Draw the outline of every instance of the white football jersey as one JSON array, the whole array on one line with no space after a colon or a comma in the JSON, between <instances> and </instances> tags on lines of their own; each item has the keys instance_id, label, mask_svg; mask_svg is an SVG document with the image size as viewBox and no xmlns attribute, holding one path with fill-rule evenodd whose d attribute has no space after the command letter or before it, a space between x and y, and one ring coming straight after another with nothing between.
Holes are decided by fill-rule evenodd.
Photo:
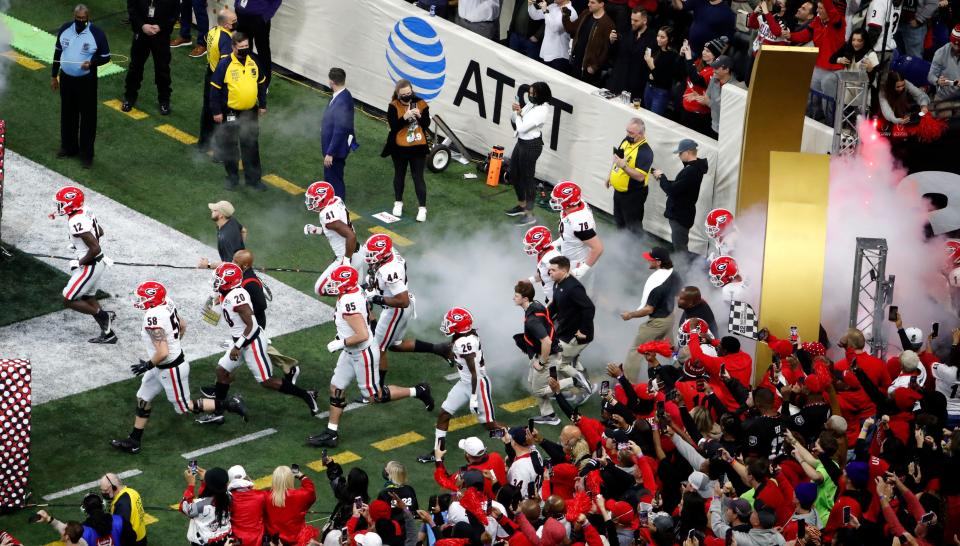
<instances>
[{"instance_id":1,"label":"white football jersey","mask_svg":"<svg viewBox=\"0 0 960 546\"><path fill-rule=\"evenodd\" d=\"M559 225L559 232L561 240L560 252L570 260L572 269L581 263L585 262L590 252L589 247L577 237L575 233L596 230L596 225L594 217L590 208L586 203L582 203L581 207L568 213L561 213Z\"/></svg>"},{"instance_id":2,"label":"white football jersey","mask_svg":"<svg viewBox=\"0 0 960 546\"><path fill-rule=\"evenodd\" d=\"M885 49L891 51L896 48L895 34L897 33L901 15L902 3L898 6L893 4L893 0L871 0L869 8L869 13L867 19L867 25L881 28L880 37L874 45L874 51L879 52ZM883 29L886 23L889 16L889 27L887 34L886 49L881 43L883 40Z\"/></svg>"},{"instance_id":3,"label":"white football jersey","mask_svg":"<svg viewBox=\"0 0 960 546\"><path fill-rule=\"evenodd\" d=\"M471 373L465 357L467 355L473 354L478 378L486 377L486 373L484 364L482 351L479 337L475 334L460 337L453 342L452 350L454 359L460 375L460 380L469 384L471 381Z\"/></svg>"},{"instance_id":4,"label":"white football jersey","mask_svg":"<svg viewBox=\"0 0 960 546\"><path fill-rule=\"evenodd\" d=\"M346 255L346 238L335 231L326 226L335 221L340 221L352 228L349 218L349 214L345 205L339 197L336 197L325 207L319 212L320 224L320 228L327 239L337 259L342 258Z\"/></svg>"},{"instance_id":5,"label":"white football jersey","mask_svg":"<svg viewBox=\"0 0 960 546\"><path fill-rule=\"evenodd\" d=\"M954 415L960 414L960 381L960 377L958 377L958 368L935 362L932 366L932 374L935 379L935 384L936 390L944 395L947 401L947 409L949 414ZM923 366L921 363L920 367L922 370Z\"/></svg>"},{"instance_id":6,"label":"white football jersey","mask_svg":"<svg viewBox=\"0 0 960 546\"><path fill-rule=\"evenodd\" d=\"M507 472L507 483L516 487L524 498L531 498L538 499L540 494L543 477L542 473L544 467L540 453L534 448L530 453L518 456L510 467ZM539 467L539 474L537 470Z\"/></svg>"},{"instance_id":7,"label":"white football jersey","mask_svg":"<svg viewBox=\"0 0 960 546\"><path fill-rule=\"evenodd\" d=\"M180 340L180 332L181 324L174 303L168 299L166 304L148 309L144 316L141 335L148 357L152 357L156 351L151 338L151 331L161 331L166 339L168 350L168 356L159 364L167 364L173 361L181 355L182 351Z\"/></svg>"},{"instance_id":8,"label":"white football jersey","mask_svg":"<svg viewBox=\"0 0 960 546\"><path fill-rule=\"evenodd\" d=\"M406 268L405 261L395 249L392 258L378 267L375 278L377 290L385 297L393 297L408 291Z\"/></svg>"},{"instance_id":9,"label":"white football jersey","mask_svg":"<svg viewBox=\"0 0 960 546\"><path fill-rule=\"evenodd\" d=\"M224 318L230 329L231 336L235 338L243 336L246 326L242 319L237 311L240 307L247 306L250 310L254 328L258 327L255 315L253 315L253 309L249 293L243 287L237 287L230 291L223 297L222 304L222 313Z\"/></svg>"},{"instance_id":10,"label":"white football jersey","mask_svg":"<svg viewBox=\"0 0 960 546\"><path fill-rule=\"evenodd\" d=\"M728 303L735 301L746 302L747 292L747 285L743 281L739 282L732 282L726 285L722 288L723 300Z\"/></svg>"},{"instance_id":11,"label":"white football jersey","mask_svg":"<svg viewBox=\"0 0 960 546\"><path fill-rule=\"evenodd\" d=\"M338 296L335 312L335 323L338 337L342 340L345 340L357 333L353 329L347 321L345 316L359 314L362 318L364 326L367 330L368 336L367 340L356 346L347 346L352 351L357 351L364 350L372 344L373 340L373 336L369 329L367 305L362 292L359 290Z\"/></svg>"},{"instance_id":12,"label":"white football jersey","mask_svg":"<svg viewBox=\"0 0 960 546\"><path fill-rule=\"evenodd\" d=\"M88 212L81 211L68 218L68 230L71 246L75 249L78 260L83 258L89 250L81 235L85 233L90 233L99 241L101 232L95 216Z\"/></svg>"},{"instance_id":13,"label":"white football jersey","mask_svg":"<svg viewBox=\"0 0 960 546\"><path fill-rule=\"evenodd\" d=\"M544 295L544 304L552 300L553 291L555 283L550 277L548 272L551 259L562 254L556 248L552 248L539 257L537 265L537 269Z\"/></svg>"}]
</instances>

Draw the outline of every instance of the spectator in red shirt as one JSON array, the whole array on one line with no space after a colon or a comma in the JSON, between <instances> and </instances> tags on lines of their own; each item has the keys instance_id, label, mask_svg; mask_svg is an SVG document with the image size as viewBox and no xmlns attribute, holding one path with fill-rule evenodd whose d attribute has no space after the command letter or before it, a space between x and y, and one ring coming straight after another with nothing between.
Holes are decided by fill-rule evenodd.
<instances>
[{"instance_id":1,"label":"spectator in red shirt","mask_svg":"<svg viewBox=\"0 0 960 546\"><path fill-rule=\"evenodd\" d=\"M306 512L316 500L315 486L311 480L300 472L293 473L289 466L278 466L273 473L271 489L266 503L267 525L268 532L271 536L278 535L285 544L291 543L295 544L300 541L301 533L308 527L305 522ZM295 488L295 479L301 481L301 487Z\"/></svg>"},{"instance_id":2,"label":"spectator in red shirt","mask_svg":"<svg viewBox=\"0 0 960 546\"><path fill-rule=\"evenodd\" d=\"M723 364L727 373L747 388L751 385L752 359L750 355L740 350L740 343L734 336L725 336L719 342L713 341L714 346L718 346L718 356L714 357L704 354L700 346L699 334L694 333L690 337L689 346L692 358L702 363L711 377L721 377L720 368Z\"/></svg>"},{"instance_id":3,"label":"spectator in red shirt","mask_svg":"<svg viewBox=\"0 0 960 546\"><path fill-rule=\"evenodd\" d=\"M245 544L261 544L265 531L265 523L266 505L268 493L264 491L256 490L253 483L247 475L245 469L239 465L235 465L228 470L229 482L228 489L232 498L230 514L233 534Z\"/></svg>"},{"instance_id":4,"label":"spectator in red shirt","mask_svg":"<svg viewBox=\"0 0 960 546\"><path fill-rule=\"evenodd\" d=\"M811 83L812 93L808 115L831 124L833 120L833 105L836 98L836 79L829 76L842 69L843 65L831 63L829 58L845 44L845 22L844 13L836 8L832 0L823 0L818 3L816 16L806 28L789 35L790 43L796 45L812 42L819 49ZM823 94L830 99L821 100Z\"/></svg>"},{"instance_id":5,"label":"spectator in red shirt","mask_svg":"<svg viewBox=\"0 0 960 546\"><path fill-rule=\"evenodd\" d=\"M886 364L878 358L864 351L865 341L863 333L855 328L851 328L839 341L839 346L845 349L846 357L835 364L834 369L844 371L849 369L853 361L881 391L886 391L890 384L891 380Z\"/></svg>"}]
</instances>

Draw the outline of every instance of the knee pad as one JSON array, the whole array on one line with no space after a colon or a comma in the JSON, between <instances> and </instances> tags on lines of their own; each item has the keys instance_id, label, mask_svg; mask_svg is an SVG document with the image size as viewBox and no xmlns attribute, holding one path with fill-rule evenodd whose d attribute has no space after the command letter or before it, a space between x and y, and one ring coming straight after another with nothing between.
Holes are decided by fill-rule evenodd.
<instances>
[{"instance_id":1,"label":"knee pad","mask_svg":"<svg viewBox=\"0 0 960 546\"><path fill-rule=\"evenodd\" d=\"M136 416L142 418L149 418L151 414L151 402L143 400L138 398L136 412Z\"/></svg>"},{"instance_id":2,"label":"knee pad","mask_svg":"<svg viewBox=\"0 0 960 546\"><path fill-rule=\"evenodd\" d=\"M381 385L377 396L375 401L383 403L391 401L391 393L389 387L385 385Z\"/></svg>"},{"instance_id":3,"label":"knee pad","mask_svg":"<svg viewBox=\"0 0 960 546\"><path fill-rule=\"evenodd\" d=\"M330 402L331 406L342 409L346 407L347 403L346 397L343 395L343 391L340 389L336 389L335 394L330 397Z\"/></svg>"}]
</instances>

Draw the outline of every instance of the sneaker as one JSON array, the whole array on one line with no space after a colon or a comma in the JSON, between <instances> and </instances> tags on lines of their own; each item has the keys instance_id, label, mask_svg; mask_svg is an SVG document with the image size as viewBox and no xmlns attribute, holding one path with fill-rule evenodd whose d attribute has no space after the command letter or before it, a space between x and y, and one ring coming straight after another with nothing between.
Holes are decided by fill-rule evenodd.
<instances>
[{"instance_id":1,"label":"sneaker","mask_svg":"<svg viewBox=\"0 0 960 546\"><path fill-rule=\"evenodd\" d=\"M578 371L578 373L572 377L575 386L576 386L586 393L592 394L594 389L592 385L583 373Z\"/></svg>"},{"instance_id":2,"label":"sneaker","mask_svg":"<svg viewBox=\"0 0 960 546\"><path fill-rule=\"evenodd\" d=\"M519 206L516 206L512 208L505 211L506 216L518 216L524 214L525 210L524 208Z\"/></svg>"},{"instance_id":3,"label":"sneaker","mask_svg":"<svg viewBox=\"0 0 960 546\"><path fill-rule=\"evenodd\" d=\"M392 211L393 216L400 217L402 216L403 205L403 201L395 201L394 204Z\"/></svg>"},{"instance_id":4,"label":"sneaker","mask_svg":"<svg viewBox=\"0 0 960 546\"><path fill-rule=\"evenodd\" d=\"M171 114L171 107L169 102L163 102L159 103L159 111L161 115L166 116Z\"/></svg>"},{"instance_id":5,"label":"sneaker","mask_svg":"<svg viewBox=\"0 0 960 546\"><path fill-rule=\"evenodd\" d=\"M170 41L170 48L176 48L188 46L193 42L190 38L186 38L178 36Z\"/></svg>"},{"instance_id":6,"label":"sneaker","mask_svg":"<svg viewBox=\"0 0 960 546\"><path fill-rule=\"evenodd\" d=\"M537 221L535 217L531 214L525 214L519 218L515 223L516 226L525 226L535 224Z\"/></svg>"},{"instance_id":7,"label":"sneaker","mask_svg":"<svg viewBox=\"0 0 960 546\"><path fill-rule=\"evenodd\" d=\"M311 416L316 417L320 412L320 408L317 401L317 396L318 394L316 390L308 390L307 392L310 397L308 404L310 408Z\"/></svg>"},{"instance_id":8,"label":"sneaker","mask_svg":"<svg viewBox=\"0 0 960 546\"><path fill-rule=\"evenodd\" d=\"M209 399L215 399L216 395L216 390L215 386L211 385L209 386L201 386L200 391L202 397Z\"/></svg>"},{"instance_id":9,"label":"sneaker","mask_svg":"<svg viewBox=\"0 0 960 546\"><path fill-rule=\"evenodd\" d=\"M555 426L560 424L561 420L554 414L547 415L542 415L538 417L533 418L533 422L537 424Z\"/></svg>"},{"instance_id":10,"label":"sneaker","mask_svg":"<svg viewBox=\"0 0 960 546\"><path fill-rule=\"evenodd\" d=\"M206 46L199 44L193 48L189 54L190 58L199 58L205 56L207 52Z\"/></svg>"},{"instance_id":11,"label":"sneaker","mask_svg":"<svg viewBox=\"0 0 960 546\"><path fill-rule=\"evenodd\" d=\"M139 441L129 437L119 440L111 440L111 446L121 451L132 454L138 454L141 450L141 445Z\"/></svg>"},{"instance_id":12,"label":"sneaker","mask_svg":"<svg viewBox=\"0 0 960 546\"><path fill-rule=\"evenodd\" d=\"M290 382L295 385L299 378L301 372L299 364L291 367L289 371L286 375L290 377Z\"/></svg>"},{"instance_id":13,"label":"sneaker","mask_svg":"<svg viewBox=\"0 0 960 546\"><path fill-rule=\"evenodd\" d=\"M224 424L225 420L224 416L222 414L218 414L208 413L196 419L195 422L202 425L211 424L221 425Z\"/></svg>"},{"instance_id":14,"label":"sneaker","mask_svg":"<svg viewBox=\"0 0 960 546\"><path fill-rule=\"evenodd\" d=\"M315 447L331 447L329 448L337 447L339 439L337 432L326 428L321 434L308 437L306 441L307 445Z\"/></svg>"},{"instance_id":15,"label":"sneaker","mask_svg":"<svg viewBox=\"0 0 960 546\"><path fill-rule=\"evenodd\" d=\"M123 99L121 106L121 111L126 113L132 111L134 104L135 104L135 100Z\"/></svg>"},{"instance_id":16,"label":"sneaker","mask_svg":"<svg viewBox=\"0 0 960 546\"><path fill-rule=\"evenodd\" d=\"M426 207L419 207L416 219L417 222L424 222L426 221L427 211Z\"/></svg>"},{"instance_id":17,"label":"sneaker","mask_svg":"<svg viewBox=\"0 0 960 546\"><path fill-rule=\"evenodd\" d=\"M359 396L351 402L355 404L366 405L371 403L371 399L361 396Z\"/></svg>"},{"instance_id":18,"label":"sneaker","mask_svg":"<svg viewBox=\"0 0 960 546\"><path fill-rule=\"evenodd\" d=\"M115 333L111 331L111 332L107 334L101 333L98 337L92 338L88 340L89 343L100 344L117 344L117 337Z\"/></svg>"},{"instance_id":19,"label":"sneaker","mask_svg":"<svg viewBox=\"0 0 960 546\"><path fill-rule=\"evenodd\" d=\"M240 415L244 422L248 422L249 420L246 406L244 400L240 395L236 395L224 401L224 409L230 412Z\"/></svg>"},{"instance_id":20,"label":"sneaker","mask_svg":"<svg viewBox=\"0 0 960 546\"><path fill-rule=\"evenodd\" d=\"M434 410L435 402L431 394L431 389L428 383L420 383L415 386L416 394L416 398L420 400L424 403L425 409L429 412Z\"/></svg>"},{"instance_id":21,"label":"sneaker","mask_svg":"<svg viewBox=\"0 0 960 546\"><path fill-rule=\"evenodd\" d=\"M428 453L417 457L417 461L424 464L435 463L436 461L435 456L433 451Z\"/></svg>"}]
</instances>

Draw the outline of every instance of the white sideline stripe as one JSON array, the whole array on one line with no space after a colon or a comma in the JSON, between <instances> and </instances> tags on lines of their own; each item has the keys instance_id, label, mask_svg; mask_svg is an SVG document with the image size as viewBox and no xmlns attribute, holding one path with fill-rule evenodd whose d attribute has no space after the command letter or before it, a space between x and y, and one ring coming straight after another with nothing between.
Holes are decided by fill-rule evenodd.
<instances>
[{"instance_id":1,"label":"white sideline stripe","mask_svg":"<svg viewBox=\"0 0 960 546\"><path fill-rule=\"evenodd\" d=\"M46 501L50 501L65 497L87 490L98 487L99 479L97 480L82 484L57 492L45 495L42 498ZM144 473L138 469L131 469L118 474L119 478L124 479Z\"/></svg>"},{"instance_id":2,"label":"white sideline stripe","mask_svg":"<svg viewBox=\"0 0 960 546\"><path fill-rule=\"evenodd\" d=\"M344 408L344 412L351 411L368 405L370 404L350 403ZM329 411L325 411L318 414L316 416L317 419L325 419L329 417Z\"/></svg>"},{"instance_id":3,"label":"white sideline stripe","mask_svg":"<svg viewBox=\"0 0 960 546\"><path fill-rule=\"evenodd\" d=\"M268 428L257 432L249 434L230 440L212 445L208 447L185 453L181 455L184 459L189 460L243 443L255 440L274 434L278 431L273 428Z\"/></svg>"}]
</instances>

